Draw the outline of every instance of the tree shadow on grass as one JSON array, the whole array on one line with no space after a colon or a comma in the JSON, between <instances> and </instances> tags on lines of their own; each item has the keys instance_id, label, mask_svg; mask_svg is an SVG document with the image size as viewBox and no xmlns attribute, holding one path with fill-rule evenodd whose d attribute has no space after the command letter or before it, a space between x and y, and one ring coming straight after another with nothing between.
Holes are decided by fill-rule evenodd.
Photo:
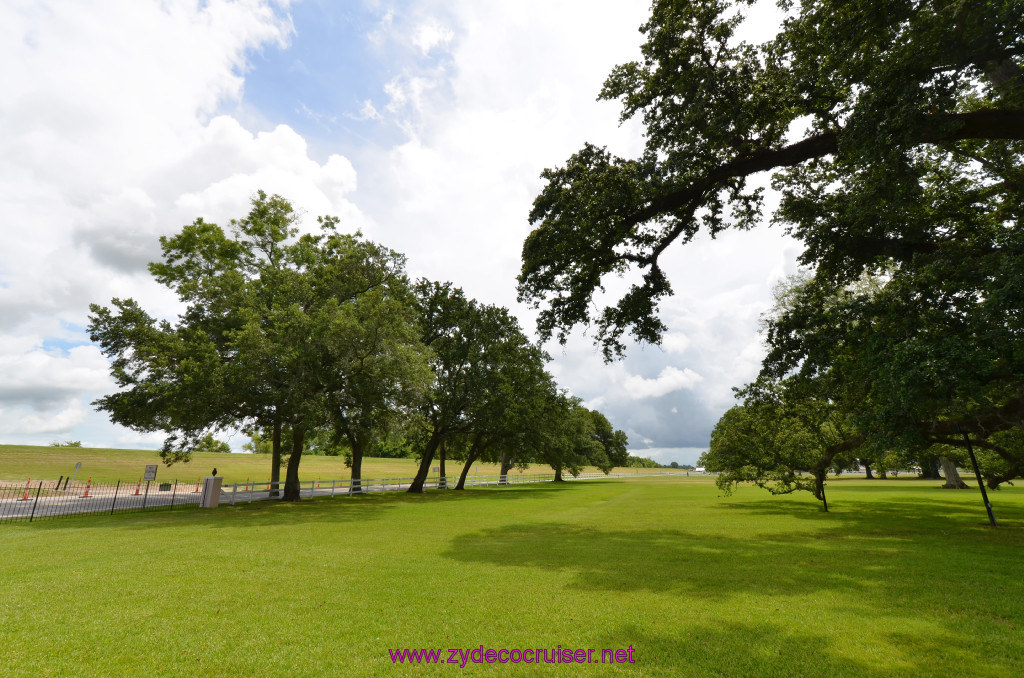
<instances>
[{"instance_id":1,"label":"tree shadow on grass","mask_svg":"<svg viewBox=\"0 0 1024 678\"><path fill-rule=\"evenodd\" d=\"M655 594L677 599L680 611L691 605L701 610L734 609L732 619L693 618L686 626L663 637L644 636L651 628L627 630L594 646L620 648L633 644L646 667L642 675L846 675L885 676L943 675L950 665L929 664L959 640L951 615L989 625L983 635L990 640L1008 637L991 620L1017 625L1024 617L1019 604L1019 549L990 539L992 532L979 531L966 538L956 530L928 538L885 533L851 534L850 523L816 529L802 528L742 537L671 529L609 530L566 523L515 524L457 536L442 555L455 561L507 568L534 568L537 579L551 581L554 572L560 587L582 593ZM903 629L873 634L873 657L862 662L841 644L843 636L833 626L852 619L863 628L907 623ZM829 625L815 634L815 601L819 601ZM957 658L974 662L985 659L983 649L957 651ZM899 518L913 512L898 502L886 509ZM1021 657L996 657L1001 667L1021 665ZM759 601L750 608L751 620L736 622L750 601ZM801 620L798 628L774 620L778 617ZM759 503L728 509L739 512L764 507ZM786 614L792 604L803 610L794 617ZM979 596L979 583L990 592Z\"/></svg>"},{"instance_id":2,"label":"tree shadow on grass","mask_svg":"<svg viewBox=\"0 0 1024 678\"><path fill-rule=\"evenodd\" d=\"M714 508L730 512L739 512L757 516L777 516L825 523L835 527L845 526L852 530L876 531L898 525L900 532L943 532L951 529L973 531L973 528L989 528L987 513L978 496L957 494L957 501L947 494L953 490L937 490L933 493L914 493L901 497L888 496L884 499L875 498L871 488L859 488L836 503L830 500L830 512L822 511L820 503L800 497L767 497L758 501L723 499ZM1006 501L993 508L1002 531L1020 535L1020 528L1024 526L1024 508L1019 501Z\"/></svg>"},{"instance_id":3,"label":"tree shadow on grass","mask_svg":"<svg viewBox=\"0 0 1024 678\"><path fill-rule=\"evenodd\" d=\"M503 567L532 567L544 570L576 572L569 587L584 590L672 592L681 595L713 598L723 593L754 592L769 595L801 594L816 590L865 587L870 582L884 577L887 570L900 567L897 561L855 559L842 545L825 550L813 538L795 539L789 534L751 539L693 533L673 529L603 530L565 523L543 523L506 526L458 536L442 555L462 563L482 562ZM855 553L862 556L866 547L874 547L880 555L886 552L888 540L878 540L872 544L858 543ZM834 566L839 559L845 559L842 569Z\"/></svg>"},{"instance_id":4,"label":"tree shadow on grass","mask_svg":"<svg viewBox=\"0 0 1024 678\"><path fill-rule=\"evenodd\" d=\"M883 634L868 656L862 655L839 634L829 635L826 629L816 630L814 626L795 628L774 621L743 622L696 618L673 631L673 635L651 634L650 630L629 626L595 640L595 646L614 649L633 647L635 664L620 667L636 667L641 676L709 676L732 677L767 676L892 677L949 676L951 666L968 667L983 663L991 668L995 665L1012 675L1013 659L994 660L986 655L983 648L972 649L953 633L943 632L926 635Z\"/></svg>"},{"instance_id":5,"label":"tree shadow on grass","mask_svg":"<svg viewBox=\"0 0 1024 678\"><path fill-rule=\"evenodd\" d=\"M1024 544L1024 531L1017 528L994 530L975 527L979 517L961 504L934 501L928 504L932 513L922 513L922 503L911 500L876 501L846 513L826 514L792 500L769 499L764 501L721 503L715 509L747 516L765 527L763 532L745 532L741 537L703 530L660 529L608 530L568 523L519 524L459 535L442 555L454 560L577 573L569 585L577 589L671 592L689 596L708 597L722 593L799 594L837 589L875 591L910 586L901 573L909 567L920 569L922 579L942 588L947 567L963 568L965 559L977 558L1000 573L1012 567ZM783 527L761 517L816 518L817 525ZM736 524L735 515L723 524Z\"/></svg>"}]
</instances>

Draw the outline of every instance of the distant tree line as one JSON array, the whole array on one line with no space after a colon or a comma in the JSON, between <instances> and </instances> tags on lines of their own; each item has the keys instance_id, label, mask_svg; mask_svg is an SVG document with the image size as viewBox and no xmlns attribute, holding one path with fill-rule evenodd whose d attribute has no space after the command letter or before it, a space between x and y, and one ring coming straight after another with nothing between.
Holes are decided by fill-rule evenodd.
<instances>
[{"instance_id":1,"label":"distant tree line","mask_svg":"<svg viewBox=\"0 0 1024 678\"><path fill-rule=\"evenodd\" d=\"M160 238L163 258L149 267L156 280L176 294L186 309L175 321L154 319L135 300L114 298L109 307L92 304L88 332L111 362L111 373L119 389L93 403L117 423L139 431L161 431L167 435L161 454L166 464L188 460L194 451L228 451L226 444L213 438L216 431L239 430L249 434L248 451L270 454L271 481L280 481L280 467L285 466L284 500L298 500L300 461L305 454L342 455L350 467L354 491L359 491L364 456L412 456L420 459L410 492L421 492L432 464L458 460L463 466L455 489L463 489L470 466L480 461L500 464L501 473L536 462L551 465L557 482L589 465L606 471L628 464L627 439L607 418L557 387L545 364L550 358L525 336L516 319L504 308L476 302L451 283L407 279L404 256L361 237L339 232L334 217L321 217L319 233L298 235L293 207L283 197L258 193L246 218L231 221L228 230L199 218L174 236Z\"/></svg>"},{"instance_id":2,"label":"distant tree line","mask_svg":"<svg viewBox=\"0 0 1024 678\"><path fill-rule=\"evenodd\" d=\"M695 466L687 464L680 464L674 461L668 464L663 464L648 458L630 455L624 465L629 468L670 468L684 470L694 470Z\"/></svg>"}]
</instances>

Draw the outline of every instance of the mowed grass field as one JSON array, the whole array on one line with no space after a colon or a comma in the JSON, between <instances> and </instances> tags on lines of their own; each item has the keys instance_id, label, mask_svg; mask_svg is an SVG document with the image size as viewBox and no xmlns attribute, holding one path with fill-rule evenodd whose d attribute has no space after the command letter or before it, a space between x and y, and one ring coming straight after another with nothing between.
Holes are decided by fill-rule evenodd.
<instances>
[{"instance_id":1,"label":"mowed grass field","mask_svg":"<svg viewBox=\"0 0 1024 678\"><path fill-rule=\"evenodd\" d=\"M75 483L92 478L94 483L134 482L143 475L146 465L159 464L157 480L193 482L217 469L225 484L267 481L270 477L270 456L232 453L196 453L190 462L163 466L158 451L114 449L0 445L0 482L25 483L28 479L54 481L72 474L76 463L82 461L82 468L75 477ZM300 480L337 480L350 478L350 472L342 457L304 455L300 467ZM362 477L366 479L412 477L417 471L418 461L414 459L364 458ZM497 475L500 470L499 465L480 462L474 465L481 475ZM447 475L457 478L463 467L460 462L449 460L446 464ZM535 464L523 473L552 473L551 468L543 464ZM635 472L637 469L615 469L616 472ZM281 477L283 481L285 470L282 466ZM431 468L439 465L436 459ZM515 468L511 474L521 473Z\"/></svg>"},{"instance_id":2,"label":"mowed grass field","mask_svg":"<svg viewBox=\"0 0 1024 678\"><path fill-rule=\"evenodd\" d=\"M935 481L839 481L829 484L832 512L826 515L807 494L776 498L748 486L723 499L708 479L672 477L618 480L326 499L296 504L262 503L211 510L71 518L0 526L0 667L7 676L348 676L476 676L1007 676L1024 676L1024 490L1012 487L992 494L1000 528L990 529L976 491L940 490ZM454 664L394 666L388 648L478 648L633 648L634 664Z\"/></svg>"}]
</instances>

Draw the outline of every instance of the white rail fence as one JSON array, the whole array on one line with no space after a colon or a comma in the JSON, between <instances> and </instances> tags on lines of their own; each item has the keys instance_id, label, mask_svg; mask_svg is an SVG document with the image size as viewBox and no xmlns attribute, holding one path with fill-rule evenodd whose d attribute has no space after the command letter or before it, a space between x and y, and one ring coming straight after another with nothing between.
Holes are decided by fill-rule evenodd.
<instances>
[{"instance_id":1,"label":"white rail fence","mask_svg":"<svg viewBox=\"0 0 1024 678\"><path fill-rule=\"evenodd\" d=\"M406 491L415 479L410 477L366 478L360 480L340 479L299 481L299 498L310 499L320 496L348 496L359 494ZM221 486L221 502L232 505L264 500L283 499L285 481L233 483ZM467 476L465 487L504 486L533 483L553 482L555 477L553 473L539 474L516 474ZM631 473L582 473L575 477L567 473L563 474L563 479L567 481L614 478L631 478L657 476L683 476L685 472L649 469ZM453 476L438 477L434 475L424 483L424 489L453 489L457 483L452 481Z\"/></svg>"}]
</instances>

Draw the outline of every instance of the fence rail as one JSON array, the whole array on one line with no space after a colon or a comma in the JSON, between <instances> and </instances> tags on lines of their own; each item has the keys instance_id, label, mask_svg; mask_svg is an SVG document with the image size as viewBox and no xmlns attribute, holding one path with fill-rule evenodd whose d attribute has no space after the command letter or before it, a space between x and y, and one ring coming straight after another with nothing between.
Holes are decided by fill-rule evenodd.
<instances>
[{"instance_id":1,"label":"fence rail","mask_svg":"<svg viewBox=\"0 0 1024 678\"><path fill-rule=\"evenodd\" d=\"M197 483L161 482L140 482L108 484L85 482L70 483L66 482L41 481L22 485L0 484L0 522L23 520L31 521L68 515L123 512L190 507L198 505L200 495Z\"/></svg>"},{"instance_id":2,"label":"fence rail","mask_svg":"<svg viewBox=\"0 0 1024 678\"><path fill-rule=\"evenodd\" d=\"M48 481L20 484L0 484L0 522L29 521L71 515L193 508L198 506L202 493L202 482L181 483L175 480L168 482L143 481L127 483L119 481L115 484L54 482ZM361 494L405 491L413 481L413 477L362 479L307 480L299 482L299 498L334 497ZM284 498L285 481L235 483L222 486L219 501L231 505ZM518 474L467 476L465 487L503 486L554 481L554 474ZM679 472L640 470L634 473L583 473L575 477L565 473L563 477L567 482L603 478L630 478L664 475L683 475ZM424 489L449 489L455 486L451 476L439 477L435 475L425 483Z\"/></svg>"}]
</instances>

